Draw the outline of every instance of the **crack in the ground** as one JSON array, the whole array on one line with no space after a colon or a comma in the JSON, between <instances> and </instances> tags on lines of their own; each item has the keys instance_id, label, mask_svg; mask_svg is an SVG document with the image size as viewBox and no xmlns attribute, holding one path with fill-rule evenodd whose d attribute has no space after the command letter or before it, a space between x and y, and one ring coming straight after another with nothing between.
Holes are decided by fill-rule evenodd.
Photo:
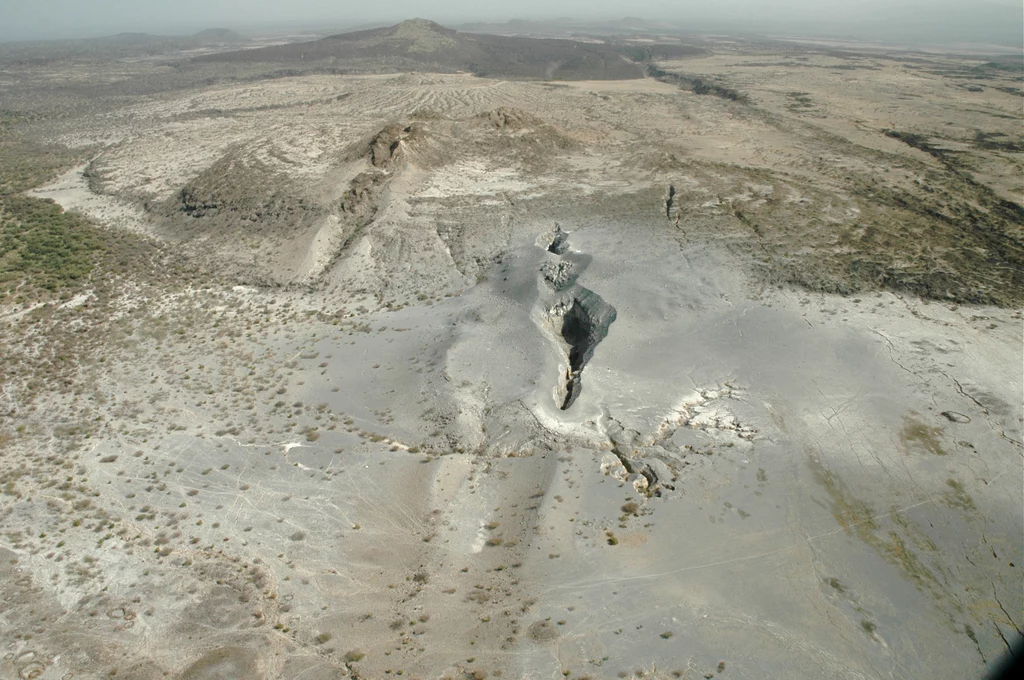
<instances>
[{"instance_id":1,"label":"crack in the ground","mask_svg":"<svg viewBox=\"0 0 1024 680\"><path fill-rule=\"evenodd\" d=\"M607 335L610 327L617 317L616 309L591 290L574 284L581 271L578 264L562 256L569 250L568 235L557 225L547 241L546 250L561 257L557 262L548 262L542 269L544 280L553 289L563 294L548 312L553 321L561 319L556 329L567 345L569 365L562 379L563 383L559 391L562 395L560 409L568 410L578 397L582 389L582 372L593 356L596 347Z\"/></svg>"},{"instance_id":2,"label":"crack in the ground","mask_svg":"<svg viewBox=\"0 0 1024 680\"><path fill-rule=\"evenodd\" d=\"M947 373L943 371L938 371L945 377L953 383L956 390L960 395L974 403L982 412L986 421L991 429L1003 439L1020 449L1019 453L1024 454L1024 442L1019 441L1007 435L1005 429L997 425L990 416L990 410L970 393L966 391L958 380Z\"/></svg>"},{"instance_id":3,"label":"crack in the ground","mask_svg":"<svg viewBox=\"0 0 1024 680\"><path fill-rule=\"evenodd\" d=\"M558 255L564 254L568 249L568 233L561 230L560 226L556 224L553 236L547 247L548 252Z\"/></svg>"},{"instance_id":4,"label":"crack in the ground","mask_svg":"<svg viewBox=\"0 0 1024 680\"><path fill-rule=\"evenodd\" d=\"M612 447L611 452L621 465L625 473L624 478L620 477L624 482L631 482L636 490L641 493L660 496L659 477L649 464L634 459L624 448L625 443L624 438L613 436L608 437ZM618 420L605 411L605 418L616 425L620 432L626 432L627 428ZM636 430L629 429L636 438L641 434ZM610 470L603 465L602 472L611 474ZM668 486L672 490L674 487Z\"/></svg>"},{"instance_id":5,"label":"crack in the ground","mask_svg":"<svg viewBox=\"0 0 1024 680\"><path fill-rule=\"evenodd\" d=\"M1001 602L995 589L995 585L993 583L993 597L998 606L1006 617L1008 622L1020 636L1024 636L1024 630L1021 629L1010 615ZM1004 642L1006 641L1004 637Z\"/></svg>"},{"instance_id":6,"label":"crack in the ground","mask_svg":"<svg viewBox=\"0 0 1024 680\"><path fill-rule=\"evenodd\" d=\"M567 410L578 397L582 388L581 379L583 370L592 357L596 347L607 335L610 325L616 320L616 310L591 290L579 287L573 295L557 303L551 313L562 318L560 333L569 346L569 368L565 377L565 397L560 409Z\"/></svg>"},{"instance_id":7,"label":"crack in the ground","mask_svg":"<svg viewBox=\"0 0 1024 680\"><path fill-rule=\"evenodd\" d=\"M989 409L973 395L966 391L958 380L944 371L937 371L952 383L958 394L974 403L981 411L990 428L1003 439L1009 442L1019 449L1024 449L1024 442L1019 441L1006 434L1005 429L997 426L991 418ZM918 372L911 370L895 359L894 354L896 349L890 338L875 329L870 330L885 340L888 346L888 357L892 363L916 378L923 380ZM953 411L945 411L940 414L953 422L970 422L969 416ZM1024 455L1024 451L1020 452Z\"/></svg>"},{"instance_id":8,"label":"crack in the ground","mask_svg":"<svg viewBox=\"0 0 1024 680\"><path fill-rule=\"evenodd\" d=\"M909 369L894 358L893 354L895 348L890 338L882 333L874 329L869 329L869 330L885 340L888 346L888 357L890 361L906 372L917 378L919 377L916 372Z\"/></svg>"}]
</instances>

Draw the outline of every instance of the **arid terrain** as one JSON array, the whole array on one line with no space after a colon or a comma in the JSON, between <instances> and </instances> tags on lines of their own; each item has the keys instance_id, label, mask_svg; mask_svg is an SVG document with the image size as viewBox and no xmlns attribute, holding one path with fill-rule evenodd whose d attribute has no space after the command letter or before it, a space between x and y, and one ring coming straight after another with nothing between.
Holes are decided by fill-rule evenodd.
<instances>
[{"instance_id":1,"label":"arid terrain","mask_svg":"<svg viewBox=\"0 0 1024 680\"><path fill-rule=\"evenodd\" d=\"M421 20L308 42L251 43L221 30L140 49L139 40L0 50L0 678L264 678L979 678L1020 638L1024 619L1024 447L1022 433L1024 262L1024 67L1019 57L713 37L615 35L583 42L460 33Z\"/></svg>"}]
</instances>

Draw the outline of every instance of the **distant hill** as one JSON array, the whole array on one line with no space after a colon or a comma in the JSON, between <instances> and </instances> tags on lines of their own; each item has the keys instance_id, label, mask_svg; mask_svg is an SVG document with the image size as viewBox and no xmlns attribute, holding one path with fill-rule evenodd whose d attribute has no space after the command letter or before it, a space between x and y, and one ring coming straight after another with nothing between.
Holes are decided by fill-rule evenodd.
<instances>
[{"instance_id":1,"label":"distant hill","mask_svg":"<svg viewBox=\"0 0 1024 680\"><path fill-rule=\"evenodd\" d=\"M25 62L41 63L66 60L93 60L126 59L174 54L191 50L221 48L225 45L238 45L249 42L248 38L227 29L214 28L189 36L169 36L127 32L99 38L12 43L0 44L0 63Z\"/></svg>"},{"instance_id":2,"label":"distant hill","mask_svg":"<svg viewBox=\"0 0 1024 680\"><path fill-rule=\"evenodd\" d=\"M621 19L600 21L563 18L546 21L535 21L516 19L501 23L482 22L468 23L458 27L462 30L469 32L505 35L548 36L613 36L655 34L677 35L682 32L680 26L672 22L656 22L634 17L625 17Z\"/></svg>"},{"instance_id":3,"label":"distant hill","mask_svg":"<svg viewBox=\"0 0 1024 680\"><path fill-rule=\"evenodd\" d=\"M69 41L67 42L86 43L99 43L104 42L126 44L146 44L168 39L167 38L139 32L124 32L100 38L83 39L76 41Z\"/></svg>"},{"instance_id":4,"label":"distant hill","mask_svg":"<svg viewBox=\"0 0 1024 680\"><path fill-rule=\"evenodd\" d=\"M341 34L310 42L200 56L196 61L213 62L261 62L308 67L318 66L371 71L432 71L443 72L468 71L483 76L529 79L585 80L590 79L630 79L643 77L643 69L614 48L607 45L558 39L545 39L464 33L445 28L431 21L415 18L390 27Z\"/></svg>"},{"instance_id":5,"label":"distant hill","mask_svg":"<svg viewBox=\"0 0 1024 680\"><path fill-rule=\"evenodd\" d=\"M220 28L211 28L199 32L190 37L195 40L204 43L217 43L221 44L236 43L244 43L250 40L242 35L228 29Z\"/></svg>"},{"instance_id":6,"label":"distant hill","mask_svg":"<svg viewBox=\"0 0 1024 680\"><path fill-rule=\"evenodd\" d=\"M710 55L710 51L694 43L692 37L682 38L683 32L677 25L667 22L655 22L633 17L625 17L617 20L599 21L584 21L565 18L548 21L511 20L503 23L471 23L459 27L466 32L533 38L601 39L604 43L634 61L666 60Z\"/></svg>"}]
</instances>

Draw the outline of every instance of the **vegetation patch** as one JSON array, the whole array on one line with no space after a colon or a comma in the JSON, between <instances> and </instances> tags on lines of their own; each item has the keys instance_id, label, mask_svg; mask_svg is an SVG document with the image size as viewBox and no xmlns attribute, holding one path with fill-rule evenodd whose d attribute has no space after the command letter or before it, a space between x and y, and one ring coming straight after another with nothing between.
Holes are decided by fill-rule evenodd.
<instances>
[{"instance_id":1,"label":"vegetation patch","mask_svg":"<svg viewBox=\"0 0 1024 680\"><path fill-rule=\"evenodd\" d=\"M92 272L98 255L105 245L96 228L79 215L65 212L53 202L22 196L0 198L0 281L5 287L5 294L14 293L24 284L29 283L51 291L81 283Z\"/></svg>"},{"instance_id":2,"label":"vegetation patch","mask_svg":"<svg viewBox=\"0 0 1024 680\"><path fill-rule=\"evenodd\" d=\"M14 292L31 293L33 288L51 291L80 285L91 273L101 252L105 250L105 242L100 229L78 214L67 213L52 201L27 196L23 193L48 181L67 168L84 159L82 153L52 146L35 144L25 140L18 134L19 125L37 119L39 114L0 111L0 292L0 299Z\"/></svg>"}]
</instances>

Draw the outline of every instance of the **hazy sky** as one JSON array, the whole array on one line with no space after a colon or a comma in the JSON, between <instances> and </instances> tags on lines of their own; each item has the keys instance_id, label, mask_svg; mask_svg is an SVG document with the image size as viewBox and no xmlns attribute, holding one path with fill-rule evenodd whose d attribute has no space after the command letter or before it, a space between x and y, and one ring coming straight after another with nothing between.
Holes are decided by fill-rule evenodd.
<instances>
[{"instance_id":1,"label":"hazy sky","mask_svg":"<svg viewBox=\"0 0 1024 680\"><path fill-rule=\"evenodd\" d=\"M119 32L183 33L214 27L251 30L273 26L334 28L379 21L395 21L416 16L452 23L481 19L542 18L569 16L577 18L638 16L647 19L684 20L708 23L728 21L755 22L824 22L832 26L887 21L889 17L924 18L933 24L983 23L989 13L994 17L1024 15L1024 0L575 0L516 0L512 2L486 3L479 0L382 0L355 2L351 0L0 0L0 40L17 40L108 35Z\"/></svg>"}]
</instances>

